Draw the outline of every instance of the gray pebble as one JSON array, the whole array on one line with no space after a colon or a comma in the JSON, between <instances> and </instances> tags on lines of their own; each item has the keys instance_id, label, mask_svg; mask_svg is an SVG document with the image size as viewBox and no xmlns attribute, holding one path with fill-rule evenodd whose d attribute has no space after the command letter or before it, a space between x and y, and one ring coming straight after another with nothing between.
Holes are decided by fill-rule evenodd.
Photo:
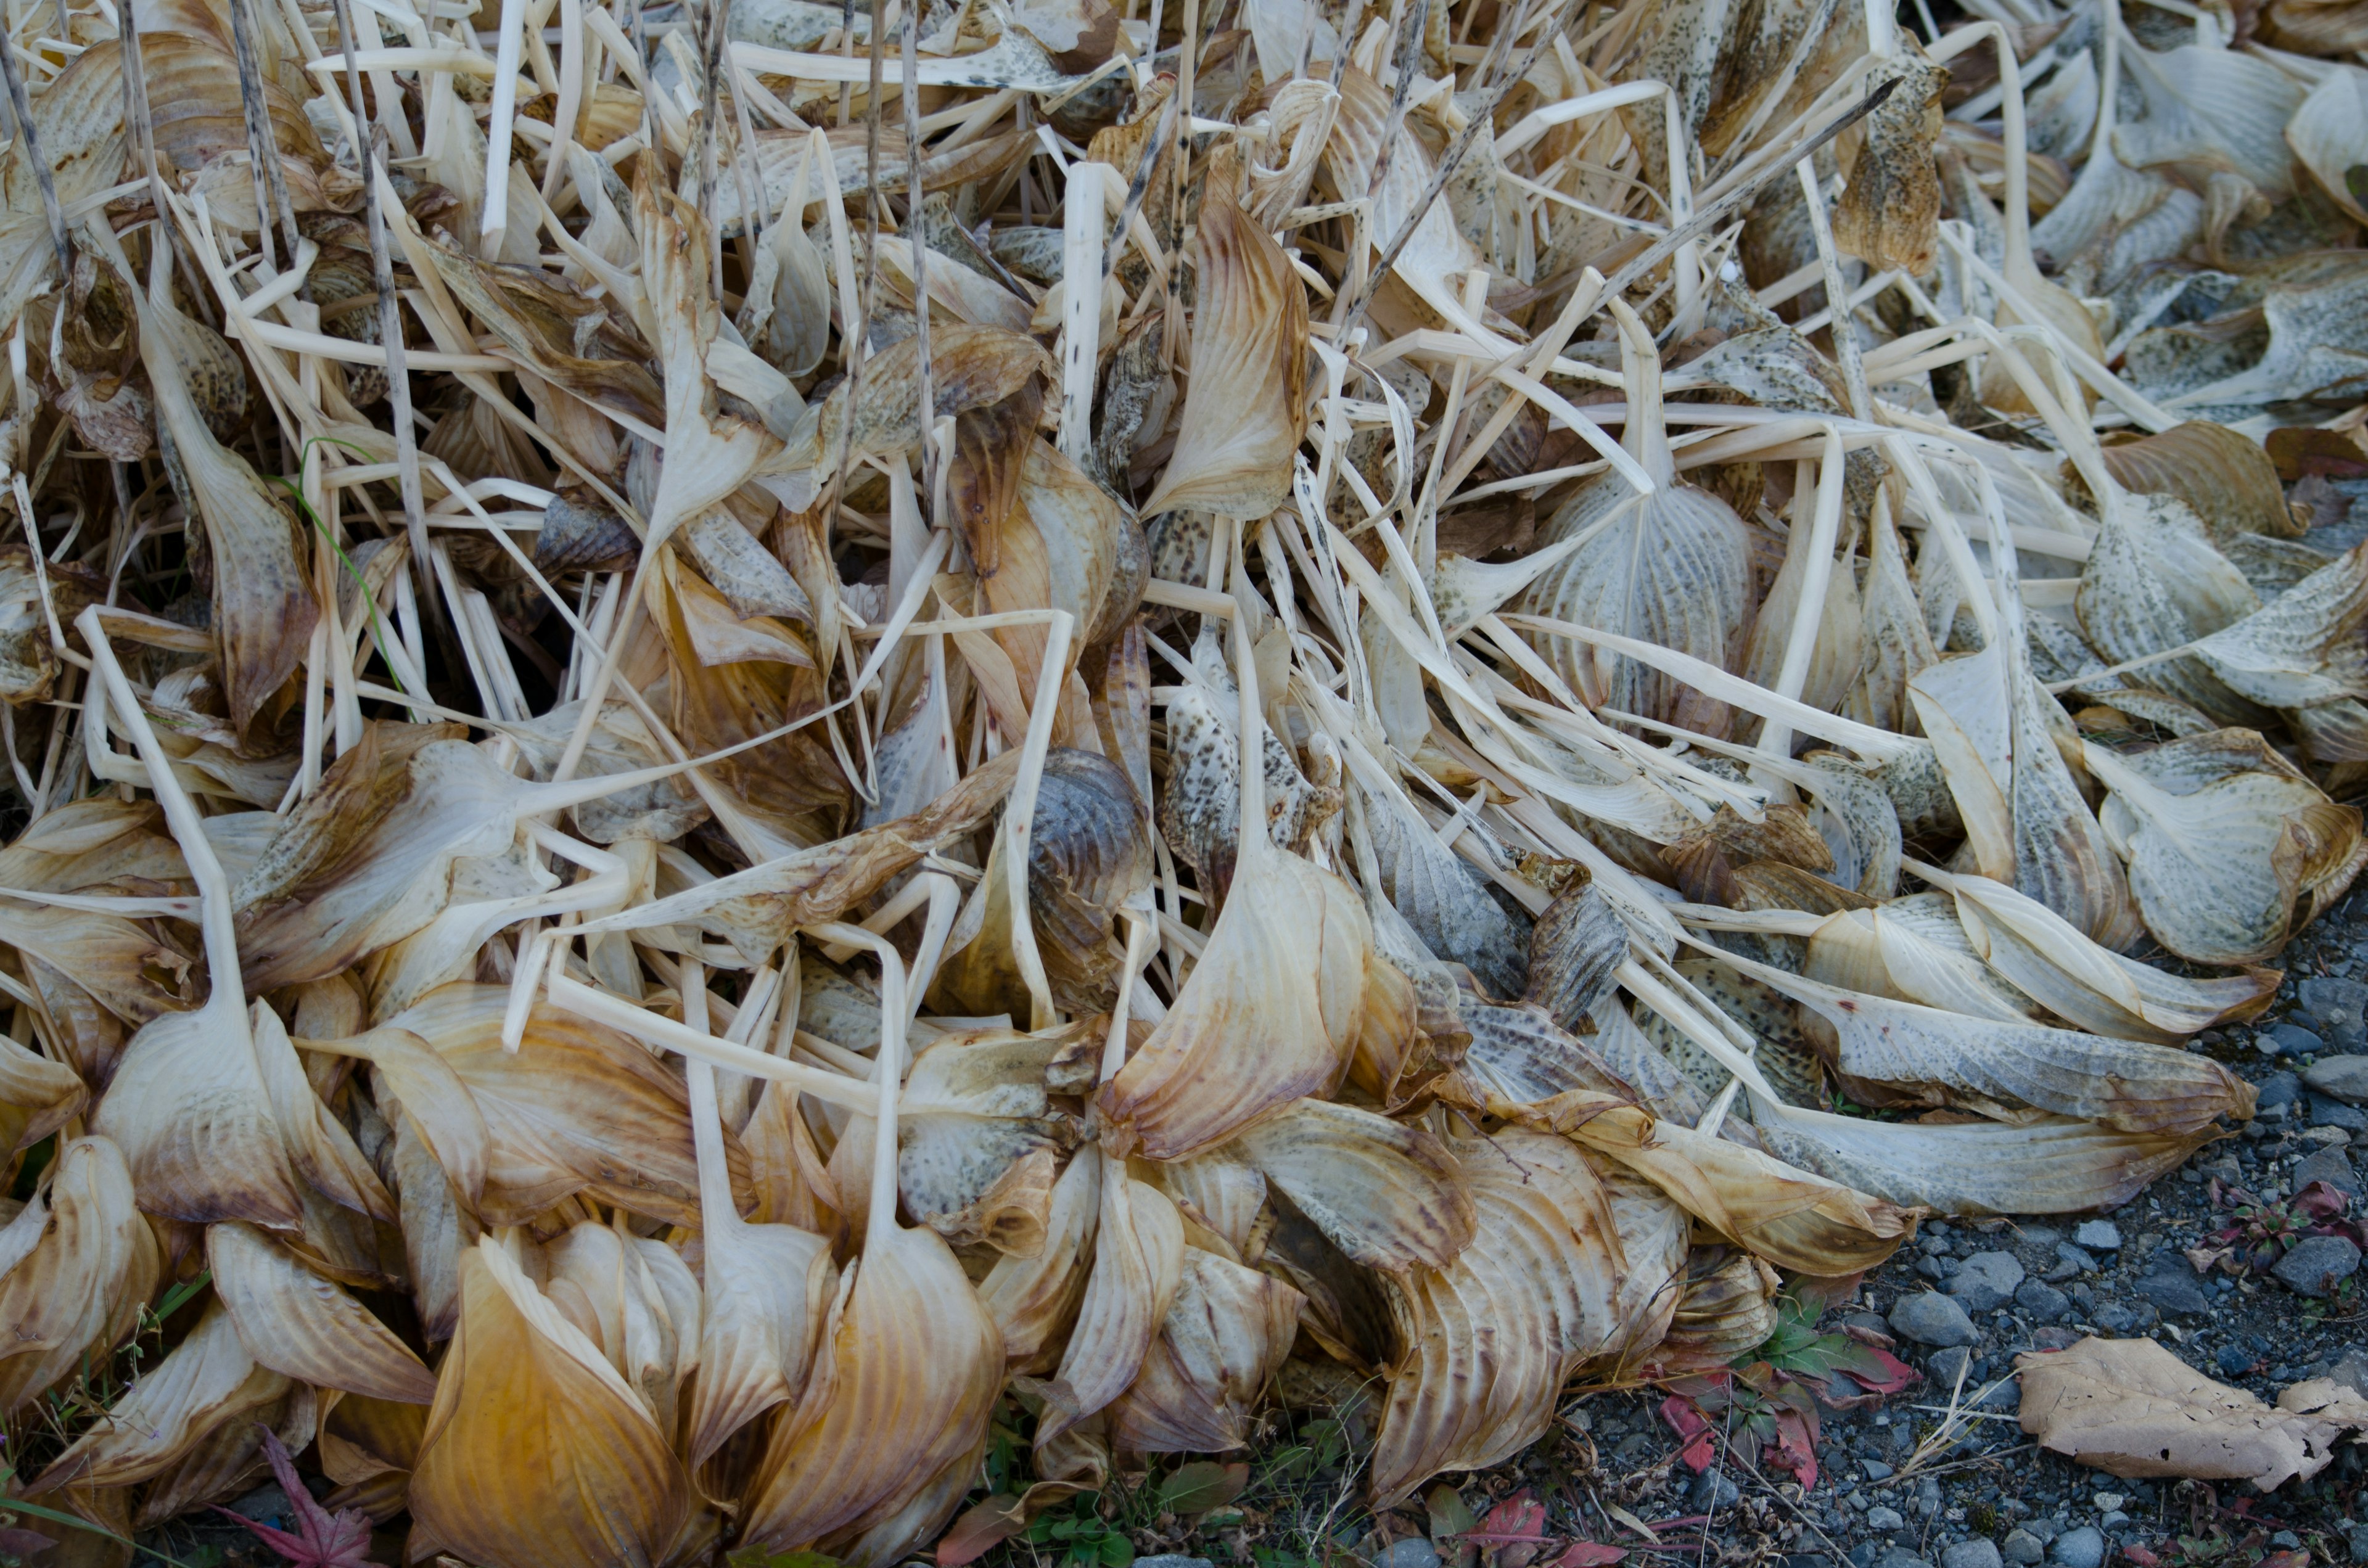
<instances>
[{"instance_id":1,"label":"gray pebble","mask_svg":"<svg viewBox=\"0 0 2368 1568\"><path fill-rule=\"evenodd\" d=\"M2170 1262L2138 1281L2136 1290L2163 1312L2188 1315L2203 1313L2211 1309L2211 1302L2189 1268L2181 1261Z\"/></svg>"},{"instance_id":2,"label":"gray pebble","mask_svg":"<svg viewBox=\"0 0 2368 1568\"><path fill-rule=\"evenodd\" d=\"M2358 1175L2347 1154L2340 1148L2327 1148L2309 1154L2296 1164L2291 1177L2291 1187L2297 1193L2313 1182L2322 1182L2353 1199L2361 1198L2362 1189Z\"/></svg>"},{"instance_id":3,"label":"gray pebble","mask_svg":"<svg viewBox=\"0 0 2368 1568\"><path fill-rule=\"evenodd\" d=\"M2266 1074L2257 1085L2256 1111L2262 1112L2293 1105L2302 1094L2302 1078L2293 1072L2280 1071Z\"/></svg>"},{"instance_id":4,"label":"gray pebble","mask_svg":"<svg viewBox=\"0 0 2368 1568\"><path fill-rule=\"evenodd\" d=\"M288 1494L277 1483L261 1486L236 1499L228 1505L231 1511L255 1522L269 1522L292 1513L292 1506Z\"/></svg>"},{"instance_id":5,"label":"gray pebble","mask_svg":"<svg viewBox=\"0 0 2368 1568\"><path fill-rule=\"evenodd\" d=\"M2094 1252L2107 1252L2118 1250L2123 1244L2118 1226L2111 1220L2092 1219L2083 1222L2076 1229L2073 1240L2078 1246Z\"/></svg>"},{"instance_id":6,"label":"gray pebble","mask_svg":"<svg viewBox=\"0 0 2368 1568\"><path fill-rule=\"evenodd\" d=\"M2025 1568L2041 1562L2045 1555L2045 1545L2028 1529L2018 1528L2009 1531L2000 1548L2000 1553L2006 1562Z\"/></svg>"},{"instance_id":7,"label":"gray pebble","mask_svg":"<svg viewBox=\"0 0 2368 1568\"><path fill-rule=\"evenodd\" d=\"M2130 1522L2130 1517L2126 1512L2120 1510L2112 1510L2101 1516L2100 1521L2100 1528L2106 1531L2115 1531L2127 1528Z\"/></svg>"},{"instance_id":8,"label":"gray pebble","mask_svg":"<svg viewBox=\"0 0 2368 1568\"><path fill-rule=\"evenodd\" d=\"M2291 1023L2280 1023L2256 1035L2256 1047L2265 1053L2295 1056L2317 1053L2325 1049L2325 1042L2317 1034Z\"/></svg>"},{"instance_id":9,"label":"gray pebble","mask_svg":"<svg viewBox=\"0 0 2368 1568\"><path fill-rule=\"evenodd\" d=\"M1964 1259L1956 1274L1944 1288L1971 1313L1993 1312L2013 1299L2016 1289L2025 1280L2025 1271L2021 1262L2006 1251L1979 1252Z\"/></svg>"},{"instance_id":10,"label":"gray pebble","mask_svg":"<svg viewBox=\"0 0 2368 1568\"><path fill-rule=\"evenodd\" d=\"M2313 1127L2335 1127L2352 1133L2368 1132L2368 1112L2326 1095L2314 1092L2308 1096L2310 1116L2308 1124Z\"/></svg>"},{"instance_id":11,"label":"gray pebble","mask_svg":"<svg viewBox=\"0 0 2368 1568\"><path fill-rule=\"evenodd\" d=\"M2009 1377L2000 1381L1978 1400L1974 1402L1975 1409L2012 1413L2019 1410L2021 1401L2019 1379ZM1968 1388L1969 1396L1974 1391Z\"/></svg>"},{"instance_id":12,"label":"gray pebble","mask_svg":"<svg viewBox=\"0 0 2368 1568\"><path fill-rule=\"evenodd\" d=\"M2368 1564L2368 1526L2361 1526L2352 1529L2346 1539L2351 1562L2355 1564Z\"/></svg>"},{"instance_id":13,"label":"gray pebble","mask_svg":"<svg viewBox=\"0 0 2368 1568\"><path fill-rule=\"evenodd\" d=\"M1895 1472L1893 1466L1880 1460L1872 1459L1861 1459L1861 1468L1868 1480L1879 1482L1890 1479Z\"/></svg>"},{"instance_id":14,"label":"gray pebble","mask_svg":"<svg viewBox=\"0 0 2368 1568\"><path fill-rule=\"evenodd\" d=\"M1942 1553L1941 1568L2001 1568L2001 1555L1998 1545L1985 1538L1976 1538L1947 1547Z\"/></svg>"},{"instance_id":15,"label":"gray pebble","mask_svg":"<svg viewBox=\"0 0 2368 1568\"><path fill-rule=\"evenodd\" d=\"M1893 1546L1885 1549L1874 1558L1873 1568L1932 1568L1930 1563L1907 1548Z\"/></svg>"},{"instance_id":16,"label":"gray pebble","mask_svg":"<svg viewBox=\"0 0 2368 1568\"><path fill-rule=\"evenodd\" d=\"M1728 1506L1739 1500L1740 1491L1736 1484L1716 1469L1706 1471L1695 1480L1689 1491L1689 1502L1698 1512L1710 1513Z\"/></svg>"},{"instance_id":17,"label":"gray pebble","mask_svg":"<svg viewBox=\"0 0 2368 1568\"><path fill-rule=\"evenodd\" d=\"M1161 1554L1136 1558L1135 1562L1144 1568L1214 1568L1211 1560L1182 1554ZM1397 1542L1383 1553L1381 1562L1392 1562L1392 1554L1400 1547L1414 1546L1429 1549L1428 1562L1434 1564L1440 1561L1436 1550L1430 1548L1430 1543L1417 1537ZM1414 1568L1416 1558L1409 1556L1401 1568Z\"/></svg>"},{"instance_id":18,"label":"gray pebble","mask_svg":"<svg viewBox=\"0 0 2368 1568\"><path fill-rule=\"evenodd\" d=\"M2045 1324L2061 1322L2068 1313L2071 1303L2064 1292L2038 1280L2026 1280L2014 1293L2015 1305L2034 1323Z\"/></svg>"},{"instance_id":19,"label":"gray pebble","mask_svg":"<svg viewBox=\"0 0 2368 1568\"><path fill-rule=\"evenodd\" d=\"M2346 1237L2330 1235L2306 1237L2272 1267L2271 1273L2297 1294L2321 1299L2330 1294L2336 1286L2358 1271L2362 1256L2359 1248Z\"/></svg>"},{"instance_id":20,"label":"gray pebble","mask_svg":"<svg viewBox=\"0 0 2368 1568\"><path fill-rule=\"evenodd\" d=\"M2303 1006L2312 1013L2330 1040L2342 1050L2355 1050L2368 1038L2368 986L2351 979L2327 977L2304 980L2297 985L2297 997Z\"/></svg>"},{"instance_id":21,"label":"gray pebble","mask_svg":"<svg viewBox=\"0 0 2368 1568\"><path fill-rule=\"evenodd\" d=\"M2085 1526L2061 1534L2051 1545L2050 1559L2061 1568L2101 1568L2107 1545L2103 1533L2096 1528Z\"/></svg>"},{"instance_id":22,"label":"gray pebble","mask_svg":"<svg viewBox=\"0 0 2368 1568\"><path fill-rule=\"evenodd\" d=\"M2328 1369L2324 1375L2333 1381L2360 1394L2368 1395L2368 1350L2355 1346L2346 1350Z\"/></svg>"},{"instance_id":23,"label":"gray pebble","mask_svg":"<svg viewBox=\"0 0 2368 1568\"><path fill-rule=\"evenodd\" d=\"M2303 1073L2303 1079L2317 1092L2355 1104L2368 1103L2368 1055L2343 1054L2322 1057Z\"/></svg>"},{"instance_id":24,"label":"gray pebble","mask_svg":"<svg viewBox=\"0 0 2368 1568\"><path fill-rule=\"evenodd\" d=\"M1877 1506L1868 1510L1865 1517L1867 1528L1877 1532L1897 1531L1906 1528L1906 1519L1897 1510L1886 1506Z\"/></svg>"},{"instance_id":25,"label":"gray pebble","mask_svg":"<svg viewBox=\"0 0 2368 1568\"><path fill-rule=\"evenodd\" d=\"M1919 1344L1935 1346L1969 1346L1977 1342L1981 1335L1959 1300L1929 1290L1902 1298L1894 1307L1887 1322L1897 1335Z\"/></svg>"},{"instance_id":26,"label":"gray pebble","mask_svg":"<svg viewBox=\"0 0 2368 1568\"><path fill-rule=\"evenodd\" d=\"M1441 1557L1435 1546L1426 1538L1412 1536L1393 1542L1374 1559L1374 1568L1440 1568ZM1185 1559L1176 1566L1181 1568L1192 1560Z\"/></svg>"},{"instance_id":27,"label":"gray pebble","mask_svg":"<svg viewBox=\"0 0 2368 1568\"><path fill-rule=\"evenodd\" d=\"M1972 1381L1970 1369L1971 1352L1964 1346L1952 1346L1934 1351L1927 1360L1927 1375L1935 1392L1942 1395L1955 1386L1962 1370L1969 1382Z\"/></svg>"}]
</instances>

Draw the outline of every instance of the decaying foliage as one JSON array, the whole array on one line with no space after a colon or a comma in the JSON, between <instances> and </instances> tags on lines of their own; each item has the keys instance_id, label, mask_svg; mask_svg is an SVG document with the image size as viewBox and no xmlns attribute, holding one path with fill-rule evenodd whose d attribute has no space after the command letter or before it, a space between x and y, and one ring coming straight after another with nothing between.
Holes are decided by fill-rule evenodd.
<instances>
[{"instance_id":1,"label":"decaying foliage","mask_svg":"<svg viewBox=\"0 0 2368 1568\"><path fill-rule=\"evenodd\" d=\"M10 840L0 850L0 1403L15 1494L120 1531L226 1498L295 1452L411 1550L498 1567L705 1562L739 1546L890 1565L938 1538L977 1483L1000 1409L1034 1446L1023 1513L1148 1456L1242 1448L1296 1359L1382 1383L1368 1486L1380 1505L1535 1442L1569 1386L1682 1377L1752 1348L1794 1280L1825 1297L1940 1215L2109 1209L2252 1115L2251 1088L2185 1043L2267 1006L2280 953L2368 864L2368 547L2323 551L2279 480L2294 451L2356 469L2367 282L2360 8L2307 0L2166 12L2101 0L1966 0L1973 21L1918 38L1888 7L1603 0L864 6L725 0L650 6L14 3L0 229L0 718ZM2258 1407L2109 1346L2025 1368L2026 1426L2116 1473L2307 1474L2356 1406ZM134 1381L93 1376L142 1333L165 1353Z\"/></svg>"}]
</instances>

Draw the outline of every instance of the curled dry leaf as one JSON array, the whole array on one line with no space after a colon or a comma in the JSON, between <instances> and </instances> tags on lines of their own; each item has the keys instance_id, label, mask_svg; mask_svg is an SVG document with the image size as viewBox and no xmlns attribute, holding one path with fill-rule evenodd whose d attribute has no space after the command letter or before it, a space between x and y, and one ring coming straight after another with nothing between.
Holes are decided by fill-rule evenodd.
<instances>
[{"instance_id":1,"label":"curled dry leaf","mask_svg":"<svg viewBox=\"0 0 2368 1568\"><path fill-rule=\"evenodd\" d=\"M2324 1379L2295 1383L2282 1392L2275 1405L2195 1372L2155 1339L2108 1340L2091 1336L2061 1352L2023 1354L2016 1358L2021 1390L2021 1424L2043 1447L2114 1476L2248 1480L2267 1491L2297 1476L2309 1479L2336 1458L2339 1441L2368 1426L2368 1406L2349 1390Z\"/></svg>"}]
</instances>

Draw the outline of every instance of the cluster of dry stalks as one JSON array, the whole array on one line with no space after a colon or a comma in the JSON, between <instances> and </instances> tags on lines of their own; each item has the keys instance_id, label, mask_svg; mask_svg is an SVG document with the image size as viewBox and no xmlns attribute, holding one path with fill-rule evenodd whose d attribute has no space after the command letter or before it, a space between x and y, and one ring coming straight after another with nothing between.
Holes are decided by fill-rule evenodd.
<instances>
[{"instance_id":1,"label":"cluster of dry stalks","mask_svg":"<svg viewBox=\"0 0 2368 1568\"><path fill-rule=\"evenodd\" d=\"M2359 395L2368 271L2351 244L2368 116L2362 6L1993 1L1996 17L1924 39L1857 0L1134 0L874 3L617 0L15 0L0 271L12 540L0 554L0 728L26 825L0 856L1 1392L11 1499L93 1521L89 1550L253 1484L269 1430L426 1553L504 1567L693 1562L737 1543L886 1564L934 1539L974 1483L997 1402L1019 1392L1046 1486L1089 1486L1134 1456L1240 1447L1287 1358L1334 1359L1385 1383L1369 1489L1378 1503L1534 1441L1573 1380L1639 1381L1721 1364L1767 1335L1782 1276L1846 1277L1885 1258L1924 1212L2062 1212L2117 1205L2251 1110L2251 1089L2183 1041L2267 1004L2275 954L2368 859L2349 791L2368 760L2368 555L2311 549L2260 442L2269 401ZM92 1397L93 1374L164 1307L164 1356Z\"/></svg>"}]
</instances>

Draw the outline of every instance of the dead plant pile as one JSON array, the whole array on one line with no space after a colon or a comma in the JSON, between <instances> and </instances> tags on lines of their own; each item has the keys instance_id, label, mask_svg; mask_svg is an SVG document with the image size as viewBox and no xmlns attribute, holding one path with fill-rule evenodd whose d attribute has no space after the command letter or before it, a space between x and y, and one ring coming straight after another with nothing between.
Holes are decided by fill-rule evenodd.
<instances>
[{"instance_id":1,"label":"dead plant pile","mask_svg":"<svg viewBox=\"0 0 2368 1568\"><path fill-rule=\"evenodd\" d=\"M1846 0L1105 0L594 3L584 0L38 0L7 7L1 449L15 532L0 556L0 721L22 829L0 855L1 1412L16 1520L98 1546L252 1487L279 1443L425 1555L509 1568L699 1561L738 1545L886 1565L935 1540L971 1489L1008 1390L1029 1413L1037 1507L1149 1455L1238 1449L1291 1358L1340 1363L1383 1386L1368 1490L1378 1505L1535 1441L1566 1387L1698 1373L1766 1339L1785 1277L1847 1278L1887 1257L1921 1216L2109 1209L2251 1113L2252 1089L2187 1042L2268 1005L2279 950L2368 860L2352 790L2368 763L2368 552L2314 549L2267 449L2353 472L2368 337L2362 6L1986 0L1948 33Z\"/></svg>"}]
</instances>

